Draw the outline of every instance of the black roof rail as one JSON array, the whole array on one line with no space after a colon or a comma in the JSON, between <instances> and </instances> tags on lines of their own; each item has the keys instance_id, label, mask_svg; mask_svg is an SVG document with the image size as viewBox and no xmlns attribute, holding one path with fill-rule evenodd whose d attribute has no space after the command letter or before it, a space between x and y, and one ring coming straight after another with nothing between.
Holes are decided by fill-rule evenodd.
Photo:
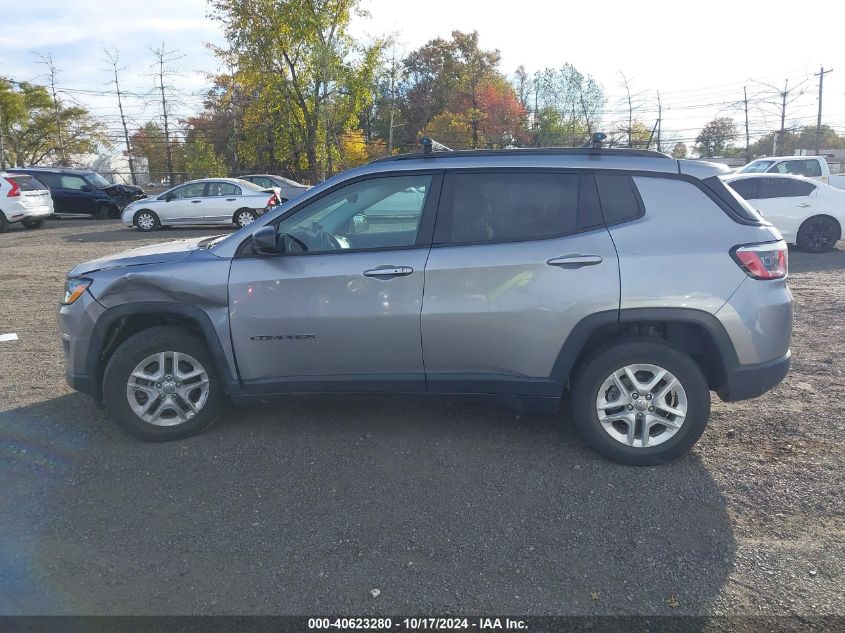
<instances>
[{"instance_id":1,"label":"black roof rail","mask_svg":"<svg viewBox=\"0 0 845 633\"><path fill-rule=\"evenodd\" d=\"M544 148L483 149L469 150L460 150L437 152L400 154L376 159L370 163L376 163L414 159L437 160L476 156L515 156L531 154L540 155L555 155L626 156L673 159L667 154L653 150L648 150L628 148L594 148L548 147Z\"/></svg>"}]
</instances>

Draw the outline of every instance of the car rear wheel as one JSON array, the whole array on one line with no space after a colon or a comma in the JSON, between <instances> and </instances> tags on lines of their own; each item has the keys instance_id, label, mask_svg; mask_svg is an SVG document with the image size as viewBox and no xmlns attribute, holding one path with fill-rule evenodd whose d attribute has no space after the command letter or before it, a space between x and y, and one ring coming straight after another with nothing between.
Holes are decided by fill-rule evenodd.
<instances>
[{"instance_id":1,"label":"car rear wheel","mask_svg":"<svg viewBox=\"0 0 845 633\"><path fill-rule=\"evenodd\" d=\"M120 345L109 360L103 377L103 401L113 420L124 430L134 436L147 441L166 441L184 438L199 433L209 427L219 416L224 398L216 368L205 344L193 335L177 327L163 326L146 329L132 336Z\"/></svg>"},{"instance_id":2,"label":"car rear wheel","mask_svg":"<svg viewBox=\"0 0 845 633\"><path fill-rule=\"evenodd\" d=\"M689 451L703 433L710 412L710 397L708 384L698 365L684 352L661 340L641 340L630 339L600 351L582 367L572 388L572 409L577 428L593 448L612 460L631 465L654 465L670 461Z\"/></svg>"},{"instance_id":3,"label":"car rear wheel","mask_svg":"<svg viewBox=\"0 0 845 633\"><path fill-rule=\"evenodd\" d=\"M23 226L28 229L33 229L40 228L44 223L44 219L42 218L37 220L26 220L21 222Z\"/></svg>"},{"instance_id":4,"label":"car rear wheel","mask_svg":"<svg viewBox=\"0 0 845 633\"><path fill-rule=\"evenodd\" d=\"M797 234L796 243L801 250L818 253L829 251L833 249L836 243L841 237L841 228L838 222L832 217L820 215L809 218L802 223Z\"/></svg>"},{"instance_id":5,"label":"car rear wheel","mask_svg":"<svg viewBox=\"0 0 845 633\"><path fill-rule=\"evenodd\" d=\"M153 231L160 228L160 222L158 217L154 212L145 209L137 211L133 219L133 224L140 230L146 232Z\"/></svg>"},{"instance_id":6,"label":"car rear wheel","mask_svg":"<svg viewBox=\"0 0 845 633\"><path fill-rule=\"evenodd\" d=\"M233 220L236 225L241 228L250 224L256 220L259 216L253 210L247 209L239 209L235 214Z\"/></svg>"}]
</instances>

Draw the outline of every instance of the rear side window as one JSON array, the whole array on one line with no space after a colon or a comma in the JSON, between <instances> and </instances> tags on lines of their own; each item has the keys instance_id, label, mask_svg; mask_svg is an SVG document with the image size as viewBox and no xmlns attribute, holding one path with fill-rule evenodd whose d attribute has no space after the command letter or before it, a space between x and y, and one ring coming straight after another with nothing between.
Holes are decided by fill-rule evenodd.
<instances>
[{"instance_id":1,"label":"rear side window","mask_svg":"<svg viewBox=\"0 0 845 633\"><path fill-rule=\"evenodd\" d=\"M742 179L729 182L728 185L745 200L751 200L756 198L756 184L755 179Z\"/></svg>"},{"instance_id":2,"label":"rear side window","mask_svg":"<svg viewBox=\"0 0 845 633\"><path fill-rule=\"evenodd\" d=\"M28 175L9 175L8 178L15 181L18 185L21 191L44 190L48 188L36 179Z\"/></svg>"},{"instance_id":3,"label":"rear side window","mask_svg":"<svg viewBox=\"0 0 845 633\"><path fill-rule=\"evenodd\" d=\"M602 210L607 225L614 225L641 217L644 213L644 208L631 176L619 174L597 174L596 178Z\"/></svg>"},{"instance_id":4,"label":"rear side window","mask_svg":"<svg viewBox=\"0 0 845 633\"><path fill-rule=\"evenodd\" d=\"M812 184L797 179L787 178L764 178L759 181L757 198L775 198L796 197L809 195L815 188Z\"/></svg>"},{"instance_id":5,"label":"rear side window","mask_svg":"<svg viewBox=\"0 0 845 633\"><path fill-rule=\"evenodd\" d=\"M208 186L207 196L229 196L234 195L238 196L241 195L241 188L231 183L219 182L210 182Z\"/></svg>"},{"instance_id":6,"label":"rear side window","mask_svg":"<svg viewBox=\"0 0 845 633\"><path fill-rule=\"evenodd\" d=\"M591 177L580 174L496 171L492 172L454 172L446 174L435 236L436 243L483 243L553 238L600 225L601 221Z\"/></svg>"},{"instance_id":7,"label":"rear side window","mask_svg":"<svg viewBox=\"0 0 845 633\"><path fill-rule=\"evenodd\" d=\"M48 187L61 187L59 176L58 174L44 172L46 173L39 173L36 178L42 183Z\"/></svg>"}]
</instances>

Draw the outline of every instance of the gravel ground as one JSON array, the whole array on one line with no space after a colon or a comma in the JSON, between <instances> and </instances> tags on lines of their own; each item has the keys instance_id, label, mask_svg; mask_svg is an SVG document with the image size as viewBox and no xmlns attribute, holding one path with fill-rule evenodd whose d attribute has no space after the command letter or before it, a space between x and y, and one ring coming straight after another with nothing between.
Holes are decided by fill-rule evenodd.
<instances>
[{"instance_id":1,"label":"gravel ground","mask_svg":"<svg viewBox=\"0 0 845 633\"><path fill-rule=\"evenodd\" d=\"M845 422L840 411L845 399L845 250L814 256L792 251L790 284L797 300L792 372L782 385L757 400L727 405L716 400L709 428L691 455L663 467L638 469L609 463L588 449L564 416L527 415L486 404L308 399L230 410L207 434L162 446L141 443L123 435L87 397L72 392L65 383L55 312L65 272L80 261L166 239L215 233L214 229L186 229L143 235L111 222L60 218L33 232L16 227L0 237L0 333L17 332L21 340L0 345L0 614L289 614L454 613L816 616L845 613L841 594L845 583Z\"/></svg>"}]
</instances>

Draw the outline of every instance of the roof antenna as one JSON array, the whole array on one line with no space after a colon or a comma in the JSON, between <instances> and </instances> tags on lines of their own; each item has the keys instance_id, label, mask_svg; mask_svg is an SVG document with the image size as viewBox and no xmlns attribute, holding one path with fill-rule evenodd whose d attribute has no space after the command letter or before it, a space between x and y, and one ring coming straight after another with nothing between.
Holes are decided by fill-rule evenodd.
<instances>
[{"instance_id":1,"label":"roof antenna","mask_svg":"<svg viewBox=\"0 0 845 633\"><path fill-rule=\"evenodd\" d=\"M436 151L452 151L451 149L444 145L434 140L427 136L425 136L420 139L420 143L422 146L424 156L425 155L429 155Z\"/></svg>"},{"instance_id":2,"label":"roof antenna","mask_svg":"<svg viewBox=\"0 0 845 633\"><path fill-rule=\"evenodd\" d=\"M600 132L596 132L591 135L590 139L583 144L581 148L602 149L603 145L603 141L606 140L607 136L605 133Z\"/></svg>"}]
</instances>

